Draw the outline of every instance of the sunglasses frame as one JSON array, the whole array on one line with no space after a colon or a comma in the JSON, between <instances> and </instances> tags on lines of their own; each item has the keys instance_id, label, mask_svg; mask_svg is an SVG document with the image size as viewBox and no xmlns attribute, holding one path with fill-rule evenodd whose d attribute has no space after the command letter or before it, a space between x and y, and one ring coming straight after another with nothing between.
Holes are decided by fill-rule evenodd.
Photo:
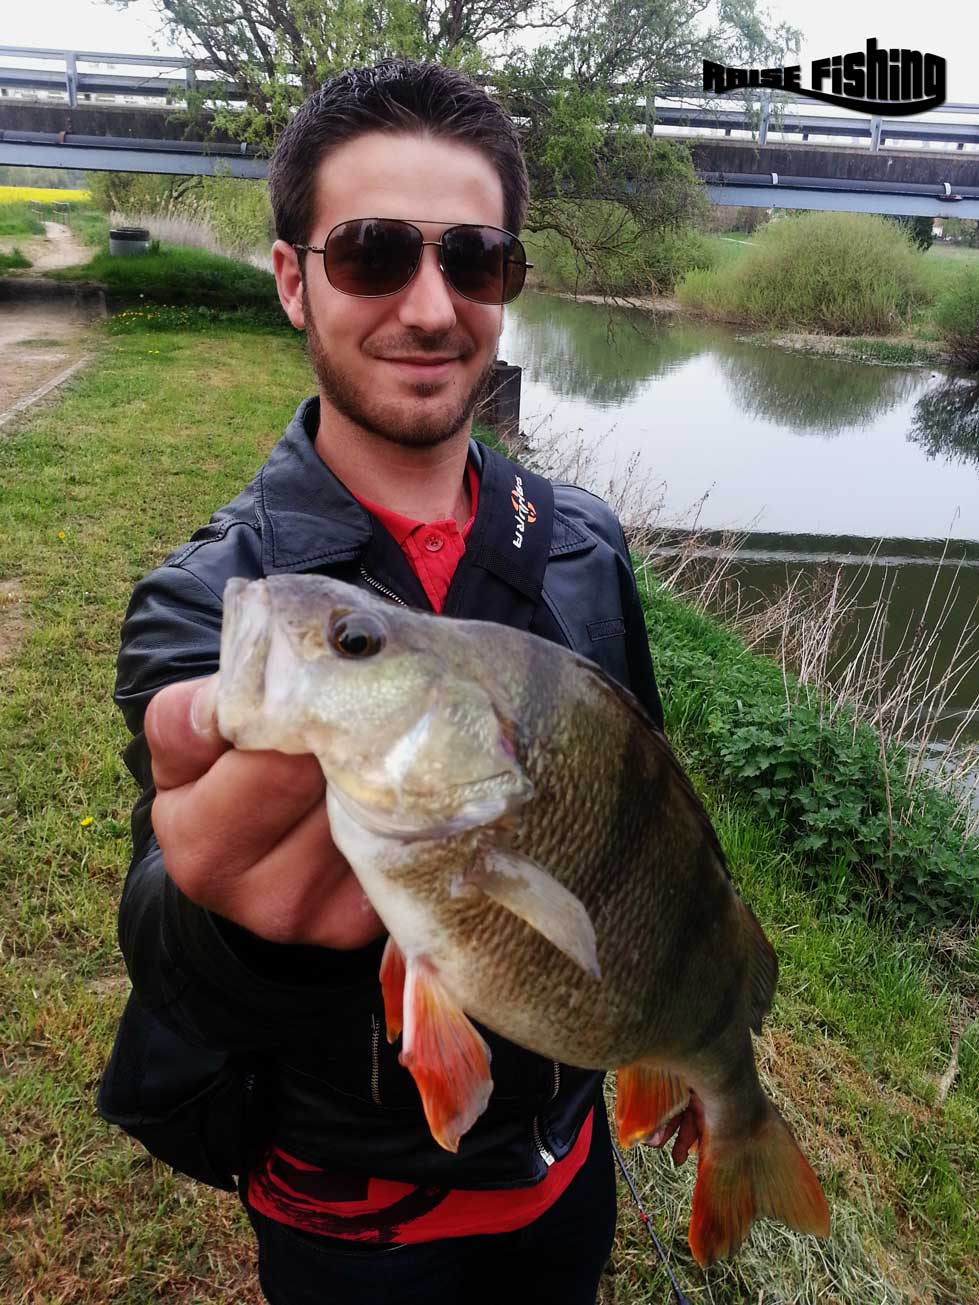
<instances>
[{"instance_id":1,"label":"sunglasses frame","mask_svg":"<svg viewBox=\"0 0 979 1305\"><path fill-rule=\"evenodd\" d=\"M474 299L458 289L445 269L442 254L442 241L449 232L465 228L486 229L499 232L514 239L524 255L523 266L525 272L535 265L526 261L526 251L518 236L514 233L487 223L458 223L448 226L437 241L426 240L416 222L426 219L406 219L369 217L352 219L337 224L328 232L323 246L295 243L291 246L297 250L321 254L323 258L324 272L330 285L340 293L356 298L386 298L401 293L410 284L420 267L426 246L433 246L439 249L439 266L447 285L457 294L468 301L487 307L500 306L514 302L524 288L523 282L516 294L499 302ZM335 231L354 222L367 222L372 221L401 223L417 232L422 241L418 259L407 280L397 289L376 294L361 294L341 289L333 284L328 268L326 257L328 244Z\"/></svg>"}]
</instances>

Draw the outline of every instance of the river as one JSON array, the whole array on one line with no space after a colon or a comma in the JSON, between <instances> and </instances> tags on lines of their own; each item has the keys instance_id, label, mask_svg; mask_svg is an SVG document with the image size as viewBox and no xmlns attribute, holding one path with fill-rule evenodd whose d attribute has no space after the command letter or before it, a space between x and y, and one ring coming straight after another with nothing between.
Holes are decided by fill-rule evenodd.
<instances>
[{"instance_id":1,"label":"river","mask_svg":"<svg viewBox=\"0 0 979 1305\"><path fill-rule=\"evenodd\" d=\"M882 592L890 596L884 655L892 654L920 624L919 638L933 638L934 677L979 648L979 386L945 372L861 364L750 343L731 329L527 292L507 309L499 356L522 367L521 426L536 447L558 433L567 447L579 443L590 451L589 477L595 490L628 477L657 508L657 525L704 530L706 546L720 545L722 532L742 533L733 576L746 601L782 593L800 572L809 580L842 569L843 585L859 589L859 607L838 647L859 643ZM979 740L979 661L950 693L931 734L938 749L960 729L960 742Z\"/></svg>"}]
</instances>

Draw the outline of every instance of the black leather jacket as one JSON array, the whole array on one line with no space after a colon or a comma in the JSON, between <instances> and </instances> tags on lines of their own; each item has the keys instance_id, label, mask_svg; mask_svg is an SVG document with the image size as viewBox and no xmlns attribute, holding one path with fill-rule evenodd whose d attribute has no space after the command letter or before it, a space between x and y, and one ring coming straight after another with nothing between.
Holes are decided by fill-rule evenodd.
<instances>
[{"instance_id":1,"label":"black leather jacket","mask_svg":"<svg viewBox=\"0 0 979 1305\"><path fill-rule=\"evenodd\" d=\"M492 1051L493 1092L489 1107L452 1156L432 1142L413 1082L385 1038L378 970L383 941L354 952L269 943L190 902L168 877L149 820L154 792L142 719L151 696L168 683L217 671L224 583L230 578L313 571L384 591L419 609L430 604L397 544L332 474L312 448L318 422L318 399L305 401L253 483L136 587L123 626L115 697L134 736L125 759L143 791L133 812L134 855L120 905L119 936L137 1000L194 1045L263 1055L273 1081L270 1139L296 1157L334 1170L413 1182L468 1188L522 1186L541 1180L548 1164L568 1151L601 1083L601 1075L550 1062L482 1029ZM476 520L446 601L445 614L519 626L583 653L633 691L659 726L663 721L641 610L622 529L606 503L579 488L547 482L473 441L469 451L481 473Z\"/></svg>"}]
</instances>

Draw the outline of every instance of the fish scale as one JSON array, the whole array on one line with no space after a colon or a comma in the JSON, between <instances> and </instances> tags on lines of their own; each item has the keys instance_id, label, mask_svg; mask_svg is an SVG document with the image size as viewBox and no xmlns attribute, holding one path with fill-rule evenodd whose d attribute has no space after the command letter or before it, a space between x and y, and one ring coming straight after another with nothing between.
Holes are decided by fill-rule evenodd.
<instances>
[{"instance_id":1,"label":"fish scale","mask_svg":"<svg viewBox=\"0 0 979 1305\"><path fill-rule=\"evenodd\" d=\"M758 1214L777 1216L800 1231L826 1235L830 1218L818 1181L758 1079L750 1037L771 1005L777 974L775 954L731 881L710 819L664 737L629 693L577 654L521 630L412 611L326 577L284 576L256 582L231 581L226 592L218 700L220 731L238 747L316 753L325 772L332 833L390 934L380 974L389 1038L401 1037L401 1060L414 1077L433 1137L452 1151L491 1099L490 1052L472 1021L559 1063L618 1071L617 1124L623 1145L645 1139L697 1096L704 1107L689 1243L701 1265L735 1252Z\"/></svg>"}]
</instances>

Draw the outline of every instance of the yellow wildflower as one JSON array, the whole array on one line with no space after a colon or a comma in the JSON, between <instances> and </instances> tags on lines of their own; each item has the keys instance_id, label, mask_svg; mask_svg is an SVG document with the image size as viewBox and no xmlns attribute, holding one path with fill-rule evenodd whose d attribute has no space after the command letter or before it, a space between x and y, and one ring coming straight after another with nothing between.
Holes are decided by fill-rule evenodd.
<instances>
[{"instance_id":1,"label":"yellow wildflower","mask_svg":"<svg viewBox=\"0 0 979 1305\"><path fill-rule=\"evenodd\" d=\"M86 828L90 826L94 823L94 818L90 816L87 816L81 819L80 824L82 828Z\"/></svg>"}]
</instances>

